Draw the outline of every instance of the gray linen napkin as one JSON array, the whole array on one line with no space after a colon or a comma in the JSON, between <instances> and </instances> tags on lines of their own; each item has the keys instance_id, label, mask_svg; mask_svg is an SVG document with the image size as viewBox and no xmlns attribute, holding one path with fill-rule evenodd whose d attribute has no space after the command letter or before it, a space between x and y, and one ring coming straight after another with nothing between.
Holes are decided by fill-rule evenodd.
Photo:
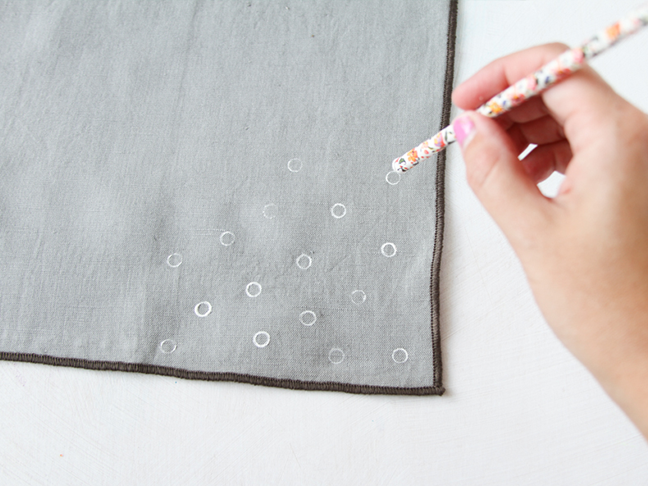
<instances>
[{"instance_id":1,"label":"gray linen napkin","mask_svg":"<svg viewBox=\"0 0 648 486\"><path fill-rule=\"evenodd\" d=\"M4 1L0 3L0 358L97 369L135 371L201 379L237 381L294 388L336 390L361 393L442 394L439 346L438 281L443 229L443 156L402 176L389 172L390 162L448 123L457 1L444 0L184 1Z\"/></svg>"}]
</instances>

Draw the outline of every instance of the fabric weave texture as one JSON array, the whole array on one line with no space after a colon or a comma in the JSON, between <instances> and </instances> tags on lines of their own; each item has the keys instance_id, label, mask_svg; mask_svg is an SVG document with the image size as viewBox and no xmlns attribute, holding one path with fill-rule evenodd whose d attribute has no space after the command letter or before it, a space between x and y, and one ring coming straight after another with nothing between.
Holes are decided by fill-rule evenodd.
<instances>
[{"instance_id":1,"label":"fabric weave texture","mask_svg":"<svg viewBox=\"0 0 648 486\"><path fill-rule=\"evenodd\" d=\"M0 358L86 368L130 371L308 389L397 394L442 394L439 340L438 283L443 231L443 155L402 176L390 172L390 161L448 123L457 1L181 1L97 1L26 2L0 1L0 275Z\"/></svg>"}]
</instances>

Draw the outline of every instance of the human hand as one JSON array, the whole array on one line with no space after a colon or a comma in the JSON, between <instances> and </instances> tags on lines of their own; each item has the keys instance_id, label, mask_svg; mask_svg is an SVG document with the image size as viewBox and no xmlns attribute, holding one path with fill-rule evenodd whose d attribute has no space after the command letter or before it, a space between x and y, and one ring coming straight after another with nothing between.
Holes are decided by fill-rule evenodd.
<instances>
[{"instance_id":1,"label":"human hand","mask_svg":"<svg viewBox=\"0 0 648 486\"><path fill-rule=\"evenodd\" d=\"M562 82L497 119L489 119L474 112L465 112L452 123L463 152L469 184L486 209L501 228L521 261L536 300L549 325L569 350L586 366L644 434L648 438L648 117L614 92L592 68L586 66ZM545 64L567 49L564 44L549 44L521 51L494 61L455 89L452 100L461 109L472 110L524 76ZM557 197L550 199L540 193L537 183L547 178L555 170L566 175ZM531 143L539 146L520 162L518 155Z\"/></svg>"}]
</instances>

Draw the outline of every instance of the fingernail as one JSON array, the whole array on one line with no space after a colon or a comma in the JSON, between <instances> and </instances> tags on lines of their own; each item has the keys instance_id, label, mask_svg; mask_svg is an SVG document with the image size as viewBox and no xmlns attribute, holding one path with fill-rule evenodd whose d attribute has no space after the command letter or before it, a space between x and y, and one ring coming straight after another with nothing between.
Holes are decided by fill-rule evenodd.
<instances>
[{"instance_id":1,"label":"fingernail","mask_svg":"<svg viewBox=\"0 0 648 486\"><path fill-rule=\"evenodd\" d=\"M454 120L453 124L453 128L457 142L458 142L462 149L466 147L470 142L473 138L475 134L475 126L473 122L469 116L460 116Z\"/></svg>"}]
</instances>

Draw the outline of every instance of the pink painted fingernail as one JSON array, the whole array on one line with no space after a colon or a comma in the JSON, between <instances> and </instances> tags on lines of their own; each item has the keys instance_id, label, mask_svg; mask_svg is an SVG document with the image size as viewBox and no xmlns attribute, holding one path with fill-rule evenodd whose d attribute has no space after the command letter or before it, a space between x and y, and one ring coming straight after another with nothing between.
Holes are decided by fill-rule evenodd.
<instances>
[{"instance_id":1,"label":"pink painted fingernail","mask_svg":"<svg viewBox=\"0 0 648 486\"><path fill-rule=\"evenodd\" d=\"M453 127L456 139L459 144L462 148L465 148L475 135L475 126L469 116L460 116L454 120Z\"/></svg>"}]
</instances>

